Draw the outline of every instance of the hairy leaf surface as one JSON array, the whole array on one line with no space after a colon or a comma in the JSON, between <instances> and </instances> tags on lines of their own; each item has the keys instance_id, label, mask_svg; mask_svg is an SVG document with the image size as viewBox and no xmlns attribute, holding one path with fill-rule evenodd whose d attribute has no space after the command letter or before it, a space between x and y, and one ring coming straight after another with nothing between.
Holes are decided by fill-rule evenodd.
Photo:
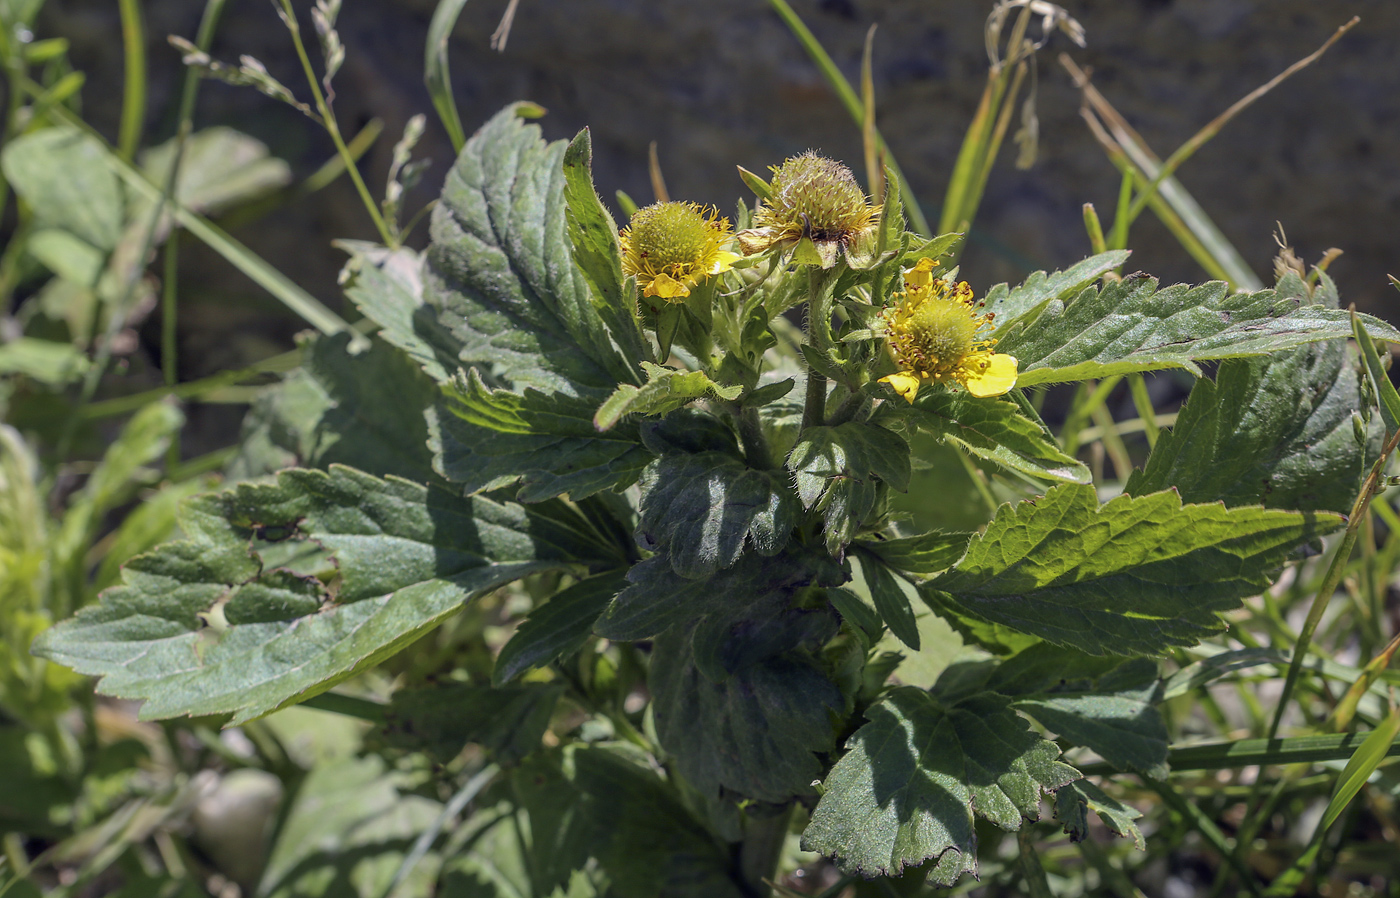
<instances>
[{"instance_id":1,"label":"hairy leaf surface","mask_svg":"<svg viewBox=\"0 0 1400 898\"><path fill-rule=\"evenodd\" d=\"M1054 438L1038 423L1025 416L1013 402L1001 399L974 397L962 391L923 390L913 405L889 403L881 413L906 421L939 437L951 441L977 456L1042 480L1063 482L1088 483L1091 474L1084 464L1064 453Z\"/></svg>"},{"instance_id":2,"label":"hairy leaf surface","mask_svg":"<svg viewBox=\"0 0 1400 898\"><path fill-rule=\"evenodd\" d=\"M446 381L460 366L457 340L423 298L423 256L406 246L393 250L383 246L363 241L343 240L335 244L351 254L351 259L346 268L349 278L345 285L345 294L362 313L380 326L379 335L387 342L402 349L435 381Z\"/></svg>"},{"instance_id":3,"label":"hairy leaf surface","mask_svg":"<svg viewBox=\"0 0 1400 898\"><path fill-rule=\"evenodd\" d=\"M764 556L774 556L786 546L800 510L778 472L754 470L726 453L705 452L697 454L668 454L654 461L642 478L641 516L636 536L639 544L667 559L676 573L687 578L705 578L736 563L745 548Z\"/></svg>"},{"instance_id":4,"label":"hairy leaf surface","mask_svg":"<svg viewBox=\"0 0 1400 898\"><path fill-rule=\"evenodd\" d=\"M693 662L690 632L673 630L657 639L649 680L658 735L663 746L674 755L681 772L703 794L716 797L725 792L776 803L812 793L810 783L821 775L822 766L816 755L835 748L835 724L845 704L840 690L810 661L798 654L771 657L739 669L721 683L711 679Z\"/></svg>"},{"instance_id":5,"label":"hairy leaf surface","mask_svg":"<svg viewBox=\"0 0 1400 898\"><path fill-rule=\"evenodd\" d=\"M1109 829L1119 835L1131 838L1139 850L1145 849L1145 841L1135 821L1143 816L1141 812L1112 798L1088 780L1079 780L1060 789L1055 793L1054 818L1063 824L1072 841L1077 842L1084 840L1088 835L1088 812L1093 811Z\"/></svg>"},{"instance_id":6,"label":"hairy leaf surface","mask_svg":"<svg viewBox=\"0 0 1400 898\"><path fill-rule=\"evenodd\" d=\"M1170 491L1138 497L1121 496L1100 507L1093 486L1062 485L1036 501L1002 506L984 533L973 538L963 559L951 570L930 581L928 585L979 616L1060 644L1095 654L1158 654L1173 645L1190 645L1223 627L1217 615L1268 586L1268 577L1300 544L1339 527L1341 519L1333 514L1284 512L1254 507L1228 509L1220 504L1183 506L1179 496Z\"/></svg>"},{"instance_id":7,"label":"hairy leaf surface","mask_svg":"<svg viewBox=\"0 0 1400 898\"><path fill-rule=\"evenodd\" d=\"M851 422L833 427L812 427L804 430L787 458L787 468L792 471L798 494L804 508L818 507L823 515L826 546L835 555L853 539L872 510L878 495L878 483L883 482L900 492L908 489L911 467L908 444L901 436L877 424Z\"/></svg>"},{"instance_id":8,"label":"hairy leaf surface","mask_svg":"<svg viewBox=\"0 0 1400 898\"><path fill-rule=\"evenodd\" d=\"M1351 336L1350 317L1345 311L1318 305L1304 305L1304 299L1270 290L1231 294L1224 282L1211 282L1198 286L1175 285L1158 291L1155 278L1131 275L1100 288L1089 287L1062 304L1053 301L1031 322L1019 319L999 331L997 351L1014 355L1020 362L1019 386L1069 381L1178 366L1199 374L1198 362L1268 354L1312 342ZM1400 331L1372 316L1360 316L1367 331L1376 338L1400 342Z\"/></svg>"},{"instance_id":9,"label":"hairy leaf surface","mask_svg":"<svg viewBox=\"0 0 1400 898\"><path fill-rule=\"evenodd\" d=\"M344 464L380 476L393 475L423 483L435 481L423 410L434 402L438 392L431 381L396 348L377 342L362 352L352 354L347 333L313 338L304 344L304 364L278 385L261 394L245 421L240 451L229 464L228 474L239 480L295 466L326 468L332 464Z\"/></svg>"},{"instance_id":10,"label":"hairy leaf surface","mask_svg":"<svg viewBox=\"0 0 1400 898\"><path fill-rule=\"evenodd\" d=\"M132 560L124 569L124 585L104 592L102 602L45 632L34 651L101 680L98 689L106 694L144 700L142 718L232 713L237 724L323 691L402 648L474 598L529 573L569 565L618 564L607 545L573 511L554 505L526 509L485 499L464 499L448 492L335 466L329 472L293 470L193 500L183 508L182 527L188 538Z\"/></svg>"},{"instance_id":11,"label":"hairy leaf surface","mask_svg":"<svg viewBox=\"0 0 1400 898\"><path fill-rule=\"evenodd\" d=\"M952 704L943 702L921 689L897 687L865 713L869 721L851 738L847 752L824 781L826 789L803 836L803 847L835 857L843 869L866 875L895 874L934 858L940 859L929 879L948 886L964 872L976 872L975 815L1011 831L1020 828L1023 819L1038 820L1040 796L1079 778L1076 770L1058 761L1059 749L1033 732L998 696L982 693Z\"/></svg>"},{"instance_id":12,"label":"hairy leaf surface","mask_svg":"<svg viewBox=\"0 0 1400 898\"><path fill-rule=\"evenodd\" d=\"M1357 443L1351 416L1361 403L1357 373L1349 360L1345 341L1325 341L1262 359L1228 360L1221 364L1215 380L1198 379L1172 430L1158 441L1144 468L1130 476L1124 491L1138 495L1175 487L1186 503L1223 500L1227 506L1258 504L1281 509L1347 511L1351 506L1367 461L1367 448Z\"/></svg>"},{"instance_id":13,"label":"hairy leaf surface","mask_svg":"<svg viewBox=\"0 0 1400 898\"><path fill-rule=\"evenodd\" d=\"M530 668L540 666L578 650L590 636L593 625L625 583L621 572L608 572L579 582L555 594L541 607L535 608L501 650L495 662L493 681L496 685L507 683Z\"/></svg>"},{"instance_id":14,"label":"hairy leaf surface","mask_svg":"<svg viewBox=\"0 0 1400 898\"><path fill-rule=\"evenodd\" d=\"M631 366L616 349L592 300L588 281L572 261L565 211L564 142L544 144L537 126L524 124L513 105L495 116L467 142L448 176L432 221L432 240L424 271L425 303L460 343L457 356L464 365L489 365L492 376L506 379L518 389L526 387L572 395L609 390L632 377Z\"/></svg>"},{"instance_id":15,"label":"hairy leaf surface","mask_svg":"<svg viewBox=\"0 0 1400 898\"><path fill-rule=\"evenodd\" d=\"M972 534L968 532L951 532L932 531L915 536L880 539L862 539L857 541L857 546L877 556L889 567L914 575L930 576L951 567L964 554Z\"/></svg>"},{"instance_id":16,"label":"hairy leaf surface","mask_svg":"<svg viewBox=\"0 0 1400 898\"><path fill-rule=\"evenodd\" d=\"M561 393L547 394L528 388L521 394L487 388L474 368L443 386L441 401L429 414L434 465L441 474L471 494L519 483L516 499L532 503L567 493L576 501L603 490L621 490L634 483L654 455L642 446L636 426L623 425L601 434L593 425L594 401Z\"/></svg>"},{"instance_id":17,"label":"hairy leaf surface","mask_svg":"<svg viewBox=\"0 0 1400 898\"><path fill-rule=\"evenodd\" d=\"M1043 271L1032 272L1020 286L1012 288L1005 284L999 284L990 290L985 299L988 310L994 313L996 333L1019 319L1024 326L1036 320L1033 314L1050 300L1067 301L1087 287L1104 274L1123 265L1131 254L1128 250L1116 250L1103 253L1087 258L1065 270L1047 274Z\"/></svg>"}]
</instances>

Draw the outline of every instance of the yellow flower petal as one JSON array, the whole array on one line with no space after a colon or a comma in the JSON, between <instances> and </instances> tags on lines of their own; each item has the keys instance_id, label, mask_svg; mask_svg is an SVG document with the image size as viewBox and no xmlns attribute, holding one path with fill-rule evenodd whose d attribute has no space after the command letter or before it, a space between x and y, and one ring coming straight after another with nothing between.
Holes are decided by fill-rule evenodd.
<instances>
[{"instance_id":1,"label":"yellow flower petal","mask_svg":"<svg viewBox=\"0 0 1400 898\"><path fill-rule=\"evenodd\" d=\"M644 296L657 296L669 300L681 298L690 295L690 288L682 281L676 280L663 272L657 274L644 291Z\"/></svg>"},{"instance_id":2,"label":"yellow flower petal","mask_svg":"<svg viewBox=\"0 0 1400 898\"><path fill-rule=\"evenodd\" d=\"M728 271L732 268L733 263L743 258L741 254L730 251L720 251L715 254L715 261L708 274L713 275L719 274Z\"/></svg>"},{"instance_id":3,"label":"yellow flower petal","mask_svg":"<svg viewBox=\"0 0 1400 898\"><path fill-rule=\"evenodd\" d=\"M921 381L920 378L907 372L900 372L881 378L880 382L890 384L896 393L912 404L917 396Z\"/></svg>"},{"instance_id":4,"label":"yellow flower petal","mask_svg":"<svg viewBox=\"0 0 1400 898\"><path fill-rule=\"evenodd\" d=\"M904 279L907 290L914 291L930 287L934 280L932 272L936 264L933 259L925 257L920 259L915 267L905 272Z\"/></svg>"},{"instance_id":5,"label":"yellow flower petal","mask_svg":"<svg viewBox=\"0 0 1400 898\"><path fill-rule=\"evenodd\" d=\"M968 376L965 382L966 389L975 397L983 398L999 396L1004 394L1014 387L1017 377L1017 360L1010 355L997 353L988 357L986 367L978 373Z\"/></svg>"}]
</instances>

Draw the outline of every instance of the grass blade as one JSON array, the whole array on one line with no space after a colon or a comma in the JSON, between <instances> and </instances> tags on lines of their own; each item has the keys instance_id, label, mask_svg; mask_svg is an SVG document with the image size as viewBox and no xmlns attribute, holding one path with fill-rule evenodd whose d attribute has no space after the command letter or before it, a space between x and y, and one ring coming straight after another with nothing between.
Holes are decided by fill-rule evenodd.
<instances>
[{"instance_id":1,"label":"grass blade","mask_svg":"<svg viewBox=\"0 0 1400 898\"><path fill-rule=\"evenodd\" d=\"M448 42L457 19L467 0L440 0L429 25L425 54L424 80L435 108L452 143L455 152L460 152L466 139L453 94L448 63Z\"/></svg>"}]
</instances>

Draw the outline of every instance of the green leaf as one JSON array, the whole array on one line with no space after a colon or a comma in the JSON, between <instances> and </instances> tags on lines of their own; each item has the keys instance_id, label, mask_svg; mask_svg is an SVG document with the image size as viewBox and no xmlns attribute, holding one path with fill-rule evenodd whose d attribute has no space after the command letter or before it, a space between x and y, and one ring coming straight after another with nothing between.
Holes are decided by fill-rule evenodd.
<instances>
[{"instance_id":1,"label":"green leaf","mask_svg":"<svg viewBox=\"0 0 1400 898\"><path fill-rule=\"evenodd\" d=\"M879 642L885 631L885 625L879 613L853 592L844 588L834 588L827 591L828 598L842 619L851 625L855 631L863 636L867 649Z\"/></svg>"},{"instance_id":2,"label":"green leaf","mask_svg":"<svg viewBox=\"0 0 1400 898\"><path fill-rule=\"evenodd\" d=\"M20 374L54 387L61 387L81 379L87 372L90 366L89 359L71 343L54 341L31 337L22 336L0 345L0 375Z\"/></svg>"},{"instance_id":3,"label":"green leaf","mask_svg":"<svg viewBox=\"0 0 1400 898\"><path fill-rule=\"evenodd\" d=\"M610 552L575 514L554 504L532 508L459 497L444 491L335 466L328 472L290 469L270 481L245 483L186 504L180 521L187 538L130 561L124 570L124 585L104 592L101 603L48 630L35 645L36 654L102 678L97 688L106 694L145 701L142 718L232 713L237 724L315 695L403 648L455 612L464 603L532 572L597 562Z\"/></svg>"},{"instance_id":4,"label":"green leaf","mask_svg":"<svg viewBox=\"0 0 1400 898\"><path fill-rule=\"evenodd\" d=\"M920 638L912 605L896 577L880 562L864 555L861 559L861 570L871 595L874 606L892 633L902 642L917 652L920 647Z\"/></svg>"},{"instance_id":5,"label":"green leaf","mask_svg":"<svg viewBox=\"0 0 1400 898\"><path fill-rule=\"evenodd\" d=\"M704 795L716 797L726 793L776 804L813 792L810 784L821 775L822 765L817 756L835 748L836 726L845 703L840 690L809 660L799 654L772 657L738 670L722 682L714 682L695 664L690 647L691 633L675 628L656 640L648 683L652 693L656 727L662 746L674 756L682 775Z\"/></svg>"},{"instance_id":6,"label":"green leaf","mask_svg":"<svg viewBox=\"0 0 1400 898\"><path fill-rule=\"evenodd\" d=\"M0 159L0 166L7 181L32 209L38 222L68 231L94 247L109 253L121 239L124 222L124 200L120 182L106 163L106 150L97 139L67 126L46 128L14 138L5 147Z\"/></svg>"},{"instance_id":7,"label":"green leaf","mask_svg":"<svg viewBox=\"0 0 1400 898\"><path fill-rule=\"evenodd\" d=\"M1387 756L1392 742L1400 732L1400 708L1393 711L1373 729L1347 762L1337 783L1334 792L1318 824L1319 831L1324 832L1334 823L1383 759Z\"/></svg>"},{"instance_id":8,"label":"green leaf","mask_svg":"<svg viewBox=\"0 0 1400 898\"><path fill-rule=\"evenodd\" d=\"M985 305L995 316L996 335L1000 336L1000 330L1024 317L1023 324L1028 325L1034 321L1036 316L1028 313L1045 311L1043 305L1052 300L1064 302L1078 294L1104 274L1122 266L1131 254L1128 250L1115 250L1087 258L1065 270L1046 275L1044 271L1035 271L1019 286L1013 289L1002 283L994 287L985 296Z\"/></svg>"},{"instance_id":9,"label":"green leaf","mask_svg":"<svg viewBox=\"0 0 1400 898\"><path fill-rule=\"evenodd\" d=\"M1074 842L1083 841L1088 835L1088 812L1092 810L1109 829L1119 835L1131 838L1138 850L1145 850L1145 841L1135 821L1143 816L1141 812L1114 799L1088 780L1078 780L1060 788L1055 794L1054 817L1064 825L1065 831Z\"/></svg>"},{"instance_id":10,"label":"green leaf","mask_svg":"<svg viewBox=\"0 0 1400 898\"><path fill-rule=\"evenodd\" d=\"M837 586L847 577L832 559L822 555L785 553L769 559L753 554L743 555L736 564L706 579L690 579L675 572L667 558L658 555L638 563L626 574L629 583L595 625L595 633L611 640L632 641L653 637L671 628L694 627L701 618L710 614L727 621L754 607L784 608L792 595L804 586Z\"/></svg>"},{"instance_id":11,"label":"green leaf","mask_svg":"<svg viewBox=\"0 0 1400 898\"><path fill-rule=\"evenodd\" d=\"M602 574L579 582L550 597L547 602L533 610L497 655L492 682L498 686L509 682L532 667L538 667L577 651L589 637L594 623L625 584L621 571Z\"/></svg>"},{"instance_id":12,"label":"green leaf","mask_svg":"<svg viewBox=\"0 0 1400 898\"><path fill-rule=\"evenodd\" d=\"M293 466L324 468L341 463L380 476L394 475L422 483L437 481L428 444L429 431L422 411L436 400L438 392L431 381L399 350L377 341L366 349L356 353L352 335L342 333L326 337L313 337L303 342L303 364L281 383L260 395L246 419L239 452L228 466L230 477L245 479Z\"/></svg>"},{"instance_id":13,"label":"green leaf","mask_svg":"<svg viewBox=\"0 0 1400 898\"><path fill-rule=\"evenodd\" d=\"M1220 365L1215 381L1198 379L1172 430L1158 441L1142 470L1132 472L1124 490L1137 496L1175 486L1185 503L1223 501L1228 506L1259 504L1283 509L1345 511L1350 508L1368 461L1368 447L1357 443L1352 417L1360 402L1357 375L1343 341L1325 341L1257 360L1227 360Z\"/></svg>"},{"instance_id":14,"label":"green leaf","mask_svg":"<svg viewBox=\"0 0 1400 898\"><path fill-rule=\"evenodd\" d=\"M467 142L446 180L442 196L432 215L431 242L424 271L425 301L431 312L460 342L457 356L463 364L488 364L493 375L509 380L516 388L530 387L573 395L607 390L632 378L632 364L618 353L592 300L588 281L572 261L565 217L563 143L543 144L537 126L523 124L513 105L497 114Z\"/></svg>"},{"instance_id":15,"label":"green leaf","mask_svg":"<svg viewBox=\"0 0 1400 898\"><path fill-rule=\"evenodd\" d=\"M599 432L604 432L614 428L626 415L661 415L679 408L694 400L710 395L729 400L737 398L742 391L742 385L723 386L713 381L701 371L679 371L645 362L641 362L647 378L645 385L621 384L598 409L592 421Z\"/></svg>"},{"instance_id":16,"label":"green leaf","mask_svg":"<svg viewBox=\"0 0 1400 898\"><path fill-rule=\"evenodd\" d=\"M1025 316L999 330L997 350L1015 356L1020 362L1018 385L1065 382L1176 366L1200 374L1198 362L1267 354L1312 342L1351 336L1349 313L1320 305L1303 306L1300 296L1282 296L1274 290L1230 294L1226 283L1216 281L1194 287L1177 285L1158 291L1156 279L1133 275L1099 288L1090 287L1062 304L1053 301L1030 323ZM1367 331L1375 338L1400 341L1400 331L1372 316L1360 316Z\"/></svg>"},{"instance_id":17,"label":"green leaf","mask_svg":"<svg viewBox=\"0 0 1400 898\"><path fill-rule=\"evenodd\" d=\"M564 190L568 228L574 259L593 292L594 305L608 330L618 342L623 358L636 363L646 357L648 352L638 313L635 288L623 275L618 226L594 189L591 167L592 159L591 134L585 127L569 145L563 156ZM641 370L633 368L633 380L641 380Z\"/></svg>"},{"instance_id":18,"label":"green leaf","mask_svg":"<svg viewBox=\"0 0 1400 898\"><path fill-rule=\"evenodd\" d=\"M876 556L891 568L918 576L930 576L951 567L964 554L972 534L968 532L951 532L931 531L917 536L883 539L873 538L856 540L856 546Z\"/></svg>"},{"instance_id":19,"label":"green leaf","mask_svg":"<svg viewBox=\"0 0 1400 898\"><path fill-rule=\"evenodd\" d=\"M1158 654L1173 645L1190 645L1224 626L1216 616L1268 586L1268 572L1279 568L1296 547L1341 525L1339 516L1322 513L1298 513L1251 507L1228 509L1221 505L1183 505L1179 496L1171 491L1137 497L1121 496L1100 507L1093 486L1065 485L1052 488L1043 498L1015 506L1003 505L984 533L974 536L963 559L951 570L930 581L929 587L947 594L950 601L989 620L1093 654Z\"/></svg>"},{"instance_id":20,"label":"green leaf","mask_svg":"<svg viewBox=\"0 0 1400 898\"><path fill-rule=\"evenodd\" d=\"M881 410L882 415L908 422L942 439L950 441L979 457L1042 480L1079 483L1089 483L1090 472L1084 464L1065 454L1056 441L1040 424L1025 416L1013 402L992 398L976 398L967 393L948 390L924 390L913 405L902 403L887 403Z\"/></svg>"},{"instance_id":21,"label":"green leaf","mask_svg":"<svg viewBox=\"0 0 1400 898\"><path fill-rule=\"evenodd\" d=\"M965 643L974 644L995 655L1014 654L1041 642L1039 638L988 619L960 605L949 595L938 590L921 587L919 591L921 596L935 613L957 631Z\"/></svg>"},{"instance_id":22,"label":"green leaf","mask_svg":"<svg viewBox=\"0 0 1400 898\"><path fill-rule=\"evenodd\" d=\"M1040 797L1078 778L1076 770L1058 761L1059 749L1030 730L1000 697L983 693L949 705L914 687L897 687L865 713L869 721L850 739L847 752L826 778L824 793L803 836L803 848L835 857L843 870L868 876L894 875L932 859L940 859L929 878L939 885L950 885L963 873L977 871L974 814L1008 830L1019 830L1023 819L1038 820Z\"/></svg>"},{"instance_id":23,"label":"green leaf","mask_svg":"<svg viewBox=\"0 0 1400 898\"><path fill-rule=\"evenodd\" d=\"M1116 676L1105 676L1082 691L1067 688L1016 698L1012 706L1032 717L1052 732L1074 744L1090 748L1119 770L1139 772L1154 778L1167 776L1168 733L1164 722L1154 705L1158 690L1155 665L1142 658L1124 665L1138 669L1119 671Z\"/></svg>"},{"instance_id":24,"label":"green leaf","mask_svg":"<svg viewBox=\"0 0 1400 898\"><path fill-rule=\"evenodd\" d=\"M654 456L641 445L637 426L628 423L601 434L592 423L597 400L526 389L523 394L488 389L474 368L442 386L442 401L429 415L436 469L470 494L520 483L517 499L530 503L567 493L576 501L603 490L620 491L633 484Z\"/></svg>"},{"instance_id":25,"label":"green leaf","mask_svg":"<svg viewBox=\"0 0 1400 898\"><path fill-rule=\"evenodd\" d=\"M405 351L435 382L447 381L460 366L457 356L458 342L433 309L423 299L422 255L406 246L395 250L366 241L340 240L334 244L351 255L342 273L347 298L365 315L380 326L379 337Z\"/></svg>"},{"instance_id":26,"label":"green leaf","mask_svg":"<svg viewBox=\"0 0 1400 898\"><path fill-rule=\"evenodd\" d=\"M385 711L382 732L388 744L409 751L428 751L441 764L451 763L468 743L477 743L495 760L503 764L514 764L537 749L564 687L560 684L529 683L519 685L489 688L467 684L449 684L397 691Z\"/></svg>"},{"instance_id":27,"label":"green leaf","mask_svg":"<svg viewBox=\"0 0 1400 898\"><path fill-rule=\"evenodd\" d=\"M653 462L643 475L637 541L642 547L659 553L680 576L693 579L704 578L737 562L745 547L762 556L773 556L786 548L800 512L780 473L756 470L724 453L707 452L692 455L668 454Z\"/></svg>"},{"instance_id":28,"label":"green leaf","mask_svg":"<svg viewBox=\"0 0 1400 898\"><path fill-rule=\"evenodd\" d=\"M292 182L291 168L284 160L271 156L266 145L255 138L228 127L210 127L189 135L184 141L175 196L178 202L191 211L212 214L260 197ZM141 168L154 184L165 185L180 141L173 139L143 152L140 159ZM130 217L139 221L142 214L150 211L150 200L134 204Z\"/></svg>"},{"instance_id":29,"label":"green leaf","mask_svg":"<svg viewBox=\"0 0 1400 898\"><path fill-rule=\"evenodd\" d=\"M356 883L370 895L387 888L412 839L432 824L442 808L437 802L402 791L380 757L370 756L362 758L341 758L315 766L300 785L281 824L256 893L275 898L298 898L318 893L328 882ZM419 876L409 886L394 894L423 894Z\"/></svg>"},{"instance_id":30,"label":"green leaf","mask_svg":"<svg viewBox=\"0 0 1400 898\"><path fill-rule=\"evenodd\" d=\"M1360 318L1353 308L1350 312L1354 337L1361 352L1367 374L1379 400L1379 408L1388 433L1400 432L1400 395L1391 381L1373 343L1361 325Z\"/></svg>"},{"instance_id":31,"label":"green leaf","mask_svg":"<svg viewBox=\"0 0 1400 898\"><path fill-rule=\"evenodd\" d=\"M875 424L850 422L834 427L812 427L804 430L788 456L786 466L793 474L798 496L805 509L818 508L823 516L827 550L837 555L853 539L873 509L878 495L878 483L882 482L897 490L907 490L910 476L909 446L902 436Z\"/></svg>"},{"instance_id":32,"label":"green leaf","mask_svg":"<svg viewBox=\"0 0 1400 898\"><path fill-rule=\"evenodd\" d=\"M658 776L652 759L627 746L600 745L590 746L575 743L562 750L556 763L550 757L530 761L517 778L530 814L530 833L543 835L528 851L543 879L539 885L558 882L566 862L592 856L610 884L606 894L624 898L741 898L744 894L729 875L731 860L728 852L678 799L674 787Z\"/></svg>"}]
</instances>

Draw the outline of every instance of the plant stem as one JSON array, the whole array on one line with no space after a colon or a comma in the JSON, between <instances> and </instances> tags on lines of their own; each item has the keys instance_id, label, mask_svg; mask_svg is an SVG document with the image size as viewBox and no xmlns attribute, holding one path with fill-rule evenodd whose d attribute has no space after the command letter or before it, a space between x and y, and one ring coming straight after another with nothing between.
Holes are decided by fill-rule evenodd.
<instances>
[{"instance_id":1,"label":"plant stem","mask_svg":"<svg viewBox=\"0 0 1400 898\"><path fill-rule=\"evenodd\" d=\"M146 104L146 72L145 39L140 3L136 0L119 0L125 63L124 91L118 142L118 150L123 159L129 162L133 161L140 142Z\"/></svg>"},{"instance_id":2,"label":"plant stem","mask_svg":"<svg viewBox=\"0 0 1400 898\"><path fill-rule=\"evenodd\" d=\"M397 248L398 244L391 233L359 172L353 156L342 138L335 118L326 100L307 53L290 0L280 0L280 4L285 13L285 21L292 38L323 124L345 164L347 173L352 180L384 244L392 248Z\"/></svg>"},{"instance_id":3,"label":"plant stem","mask_svg":"<svg viewBox=\"0 0 1400 898\"><path fill-rule=\"evenodd\" d=\"M829 357L832 341L830 330L832 309L830 291L834 278L814 266L808 266L807 339L812 348L825 358ZM820 426L824 423L827 388L827 378L809 366L804 408L803 427Z\"/></svg>"},{"instance_id":4,"label":"plant stem","mask_svg":"<svg viewBox=\"0 0 1400 898\"><path fill-rule=\"evenodd\" d=\"M751 407L737 407L737 402L734 411L735 420L746 458L750 466L759 469L770 469L773 465L766 438L762 430L757 408Z\"/></svg>"},{"instance_id":5,"label":"plant stem","mask_svg":"<svg viewBox=\"0 0 1400 898\"><path fill-rule=\"evenodd\" d=\"M750 817L740 849L740 866L742 879L747 891L754 896L764 896L770 893L763 880L771 880L777 870L794 810L790 807L771 817Z\"/></svg>"}]
</instances>

